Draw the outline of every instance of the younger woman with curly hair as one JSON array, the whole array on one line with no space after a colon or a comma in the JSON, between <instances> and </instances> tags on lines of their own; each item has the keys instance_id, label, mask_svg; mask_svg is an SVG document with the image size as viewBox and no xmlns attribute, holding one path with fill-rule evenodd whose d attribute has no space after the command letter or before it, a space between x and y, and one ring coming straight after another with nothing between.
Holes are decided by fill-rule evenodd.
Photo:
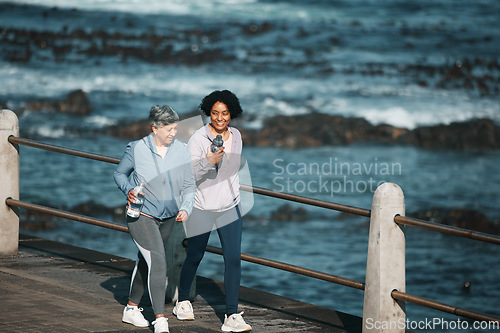
<instances>
[{"instance_id":1,"label":"younger woman with curly hair","mask_svg":"<svg viewBox=\"0 0 500 333\"><path fill-rule=\"evenodd\" d=\"M251 326L245 323L242 317L242 312L238 314L238 305L241 271L241 250L242 222L240 204L240 186L238 174L241 161L242 141L240 132L236 128L228 126L231 120L240 116L243 112L238 99L233 93L227 90L214 91L203 99L200 108L204 114L210 117L210 122L195 132L188 142L188 147L191 152L193 169L197 186L193 210L185 226L188 243L187 256L182 266L179 290L179 297L173 311L179 320L193 320L194 316L192 306L189 300L189 292L198 267L202 259L212 230L216 228L221 242L225 266L224 283L226 298L226 310L225 319L221 329L225 332L242 332L251 330ZM222 138L224 144L214 152L211 148L212 142L219 134Z\"/></svg>"}]
</instances>

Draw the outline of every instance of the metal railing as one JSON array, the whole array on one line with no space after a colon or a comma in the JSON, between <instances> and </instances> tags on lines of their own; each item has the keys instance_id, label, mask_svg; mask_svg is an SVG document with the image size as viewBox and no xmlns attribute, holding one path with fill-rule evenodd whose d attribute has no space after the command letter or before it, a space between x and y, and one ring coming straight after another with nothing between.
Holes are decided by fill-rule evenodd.
<instances>
[{"instance_id":1,"label":"metal railing","mask_svg":"<svg viewBox=\"0 0 500 333\"><path fill-rule=\"evenodd\" d=\"M413 218L397 215L393 218L396 223L419 228L451 235L464 238L467 238L484 242L500 245L500 237L487 234L465 229L454 227L417 219Z\"/></svg>"},{"instance_id":2,"label":"metal railing","mask_svg":"<svg viewBox=\"0 0 500 333\"><path fill-rule=\"evenodd\" d=\"M245 261L294 273L342 285L361 290L365 290L365 284L360 282L304 268L242 253L241 258ZM317 200L305 197L245 185L241 185L241 190L253 192L257 194L347 213L371 218L371 211L366 209ZM439 224L403 216L397 215L393 217L395 223L429 230L490 243L500 245L500 237L469 230ZM437 302L396 290L392 290L391 295L393 299L411 303L479 321L500 322L500 318L482 314ZM35 211L115 230L128 233L128 227L97 219L52 208L7 198L5 203L11 207L17 207ZM55 152L111 163L118 164L120 160L116 158L43 143L28 139L14 136L9 136L8 140L11 144L28 146ZM208 245L206 251L216 254L222 254L222 249Z\"/></svg>"}]
</instances>

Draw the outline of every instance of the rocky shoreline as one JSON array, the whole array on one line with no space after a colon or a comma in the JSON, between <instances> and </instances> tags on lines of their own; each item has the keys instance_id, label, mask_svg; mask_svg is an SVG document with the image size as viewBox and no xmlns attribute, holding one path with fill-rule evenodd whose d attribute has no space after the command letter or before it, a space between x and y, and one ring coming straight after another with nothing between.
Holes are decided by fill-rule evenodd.
<instances>
[{"instance_id":1,"label":"rocky shoreline","mask_svg":"<svg viewBox=\"0 0 500 333\"><path fill-rule=\"evenodd\" d=\"M456 122L446 125L440 125L419 127L413 130L391 126L386 124L373 125L363 118L346 117L337 115L329 115L317 113L312 113L307 115L289 116L277 116L267 119L261 129L249 129L244 127L244 122L240 122L237 127L241 131L245 146L295 148L304 148L326 146L341 146L359 143L408 145L429 149L469 150L480 149L500 149L500 127L489 119L473 119L462 122ZM149 133L149 126L145 120L134 124L110 127L104 130L104 134L130 139L139 138ZM182 117L185 118L199 114L194 112Z\"/></svg>"},{"instance_id":2,"label":"rocky shoreline","mask_svg":"<svg viewBox=\"0 0 500 333\"><path fill-rule=\"evenodd\" d=\"M287 117L279 116L268 119L261 130L243 130L245 145L257 146L261 147L270 145L278 147L295 148L301 148L331 145L336 146L357 143L369 143L411 145L429 149L449 149L458 150L481 149L500 149L500 127L489 119L473 119L462 122L456 122L446 125L440 125L419 127L413 130L391 126L386 124L373 125L363 118L354 118L315 113L304 115Z\"/></svg>"},{"instance_id":3,"label":"rocky shoreline","mask_svg":"<svg viewBox=\"0 0 500 333\"><path fill-rule=\"evenodd\" d=\"M500 126L490 119L485 118L428 126L423 126L412 129L403 128L385 124L373 125L364 118L350 117L313 112L308 114L289 116L276 116L266 119L260 129L245 128L245 119L234 121L235 125L242 133L245 146L295 148L303 148L325 146L339 146L357 143L408 145L429 149L469 150L482 149L500 149ZM24 107L15 112L21 115L25 110L60 112L77 116L84 116L92 113L92 104L83 90L76 90L68 93L65 99L57 101L40 100L27 102ZM129 139L135 139L148 135L150 131L147 119L132 123L109 126L93 134L100 134ZM198 111L194 110L186 114L181 114L181 119L186 119L202 114Z\"/></svg>"}]
</instances>

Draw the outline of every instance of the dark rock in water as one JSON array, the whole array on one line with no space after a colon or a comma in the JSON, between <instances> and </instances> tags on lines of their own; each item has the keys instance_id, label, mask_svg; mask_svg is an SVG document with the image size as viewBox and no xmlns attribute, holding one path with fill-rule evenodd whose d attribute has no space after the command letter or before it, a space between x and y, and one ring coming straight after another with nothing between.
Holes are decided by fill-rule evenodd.
<instances>
[{"instance_id":1,"label":"dark rock in water","mask_svg":"<svg viewBox=\"0 0 500 333\"><path fill-rule=\"evenodd\" d=\"M22 229L28 231L34 231L51 230L57 228L56 224L52 222L45 220L20 220L20 226L19 224L20 229Z\"/></svg>"},{"instance_id":2,"label":"dark rock in water","mask_svg":"<svg viewBox=\"0 0 500 333\"><path fill-rule=\"evenodd\" d=\"M99 219L116 221L123 224L125 220L125 204L118 207L109 207L93 202L86 202L70 208L60 207L55 208L71 212L77 214L93 217ZM66 220L53 215L29 210L21 211L20 216L20 228L29 231L36 231L49 230L58 228L58 223L56 222ZM41 203L44 207L49 205Z\"/></svg>"},{"instance_id":3,"label":"dark rock in water","mask_svg":"<svg viewBox=\"0 0 500 333\"><path fill-rule=\"evenodd\" d=\"M247 221L267 222L271 220L275 222L281 222L306 221L310 214L305 209L300 207L295 209L288 204L284 204L273 210L269 215L265 214L261 215L246 214L243 218L246 222Z\"/></svg>"},{"instance_id":4,"label":"dark rock in water","mask_svg":"<svg viewBox=\"0 0 500 333\"><path fill-rule=\"evenodd\" d=\"M86 94L81 90L76 90L69 93L64 101L59 103L59 111L66 113L80 115L89 115L92 110L92 106Z\"/></svg>"},{"instance_id":5,"label":"dark rock in water","mask_svg":"<svg viewBox=\"0 0 500 333\"><path fill-rule=\"evenodd\" d=\"M151 126L147 120L141 120L132 124L120 125L115 125L110 127L105 130L105 134L122 138L134 139L138 139L150 134L151 132Z\"/></svg>"},{"instance_id":6,"label":"dark rock in water","mask_svg":"<svg viewBox=\"0 0 500 333\"><path fill-rule=\"evenodd\" d=\"M338 146L361 142L369 143L411 145L417 146L428 149L454 149L458 150L479 149L500 149L500 128L491 119L474 119L460 123L456 122L448 125L441 125L420 127L413 130L395 127L387 124L373 125L365 119L318 113L312 113L295 116L277 116L267 119L261 129L246 129L244 121L238 119L234 124L241 132L246 146L268 147L301 148L324 146ZM151 132L150 125L144 120L132 124L108 127L104 132L109 135L133 139L141 138ZM184 119L200 114L195 111L180 118Z\"/></svg>"},{"instance_id":7,"label":"dark rock in water","mask_svg":"<svg viewBox=\"0 0 500 333\"><path fill-rule=\"evenodd\" d=\"M500 149L500 127L496 125L489 119L475 119L459 123L453 123L449 125L442 125L421 127L414 130L400 128L385 124L373 125L363 118L352 118L314 113L306 115L290 116L278 116L268 119L261 130L252 130L242 129L243 137L246 145L257 146L274 146L290 148L298 148L328 145L336 146L360 142L391 144L416 145L424 148L439 149L453 149L462 150L482 148L491 149Z\"/></svg>"},{"instance_id":8,"label":"dark rock in water","mask_svg":"<svg viewBox=\"0 0 500 333\"><path fill-rule=\"evenodd\" d=\"M122 138L135 139L139 139L150 134L152 130L148 120L144 119L130 124L123 124L111 126L105 129L104 132L107 135L114 136ZM186 142L189 137L199 128L192 128L194 129L183 127L184 126L189 126L193 123L185 122L180 122L177 134L177 138ZM179 115L180 121L199 116L202 114L198 111L192 111L185 114ZM183 138L182 137L183 135L188 136Z\"/></svg>"},{"instance_id":9,"label":"dark rock in water","mask_svg":"<svg viewBox=\"0 0 500 333\"><path fill-rule=\"evenodd\" d=\"M113 221L125 221L125 204L121 206L117 207L110 207L106 206L90 201L91 202L86 202L78 205L71 208L71 211L78 214L95 217L96 218L104 218L111 217Z\"/></svg>"},{"instance_id":10,"label":"dark rock in water","mask_svg":"<svg viewBox=\"0 0 500 333\"><path fill-rule=\"evenodd\" d=\"M59 101L33 101L29 102L25 108L21 112L26 110L37 111L42 111L42 110L66 113L74 115L87 115L91 114L92 110L92 106L90 101L85 93L81 90L70 91L65 100Z\"/></svg>"},{"instance_id":11,"label":"dark rock in water","mask_svg":"<svg viewBox=\"0 0 500 333\"><path fill-rule=\"evenodd\" d=\"M20 229L30 231L34 231L51 230L57 228L57 224L54 222L58 219L55 216L34 211L26 210L27 211L22 210L19 217Z\"/></svg>"},{"instance_id":12,"label":"dark rock in water","mask_svg":"<svg viewBox=\"0 0 500 333\"><path fill-rule=\"evenodd\" d=\"M500 127L494 124L492 120L488 119L475 119L470 121L460 122L455 122L448 125L441 125L416 128L414 132L418 145L424 148L459 149L463 150L479 148L500 149Z\"/></svg>"},{"instance_id":13,"label":"dark rock in water","mask_svg":"<svg viewBox=\"0 0 500 333\"><path fill-rule=\"evenodd\" d=\"M356 142L365 141L374 141L386 143L403 142L407 141L406 137L411 134L410 130L397 128L387 125L383 125L373 126L366 120L362 118L354 118L339 116L334 116L318 113L311 113L311 114L292 116L278 116L268 119L261 130L250 130L242 129L244 140L246 145L260 146L274 146L292 148L312 147L326 145L344 145Z\"/></svg>"},{"instance_id":14,"label":"dark rock in water","mask_svg":"<svg viewBox=\"0 0 500 333\"><path fill-rule=\"evenodd\" d=\"M475 231L498 235L500 232L500 221L491 221L487 216L480 212L475 210L461 209L443 209L433 208L428 210L420 211L414 214L409 215L409 216L424 220Z\"/></svg>"},{"instance_id":15,"label":"dark rock in water","mask_svg":"<svg viewBox=\"0 0 500 333\"><path fill-rule=\"evenodd\" d=\"M48 215L34 217L33 215L29 214L21 214L19 224L20 229L28 231L39 231L56 229L57 225L54 223L55 219L53 216L46 216Z\"/></svg>"},{"instance_id":16,"label":"dark rock in water","mask_svg":"<svg viewBox=\"0 0 500 333\"><path fill-rule=\"evenodd\" d=\"M271 214L270 219L276 221L305 221L307 217L307 212L305 209L301 208L293 209L290 205L286 204L285 204L274 210Z\"/></svg>"}]
</instances>

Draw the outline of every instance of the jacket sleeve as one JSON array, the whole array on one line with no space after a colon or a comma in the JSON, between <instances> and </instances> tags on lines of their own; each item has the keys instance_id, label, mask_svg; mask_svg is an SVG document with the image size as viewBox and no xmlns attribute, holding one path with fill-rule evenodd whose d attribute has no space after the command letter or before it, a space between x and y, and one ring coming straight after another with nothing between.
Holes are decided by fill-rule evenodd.
<instances>
[{"instance_id":1,"label":"jacket sleeve","mask_svg":"<svg viewBox=\"0 0 500 333\"><path fill-rule=\"evenodd\" d=\"M114 180L120 190L127 196L130 190L135 187L129 182L129 175L133 172L134 168L134 159L132 146L128 143L126 150L123 155L118 166L114 172Z\"/></svg>"},{"instance_id":2,"label":"jacket sleeve","mask_svg":"<svg viewBox=\"0 0 500 333\"><path fill-rule=\"evenodd\" d=\"M210 164L207 159L206 155L207 155L208 146L204 145L203 139L199 133L195 133L188 142L188 147L191 153L192 167L192 171L194 175L195 181L197 182L204 178L208 173L215 171L215 165Z\"/></svg>"},{"instance_id":3,"label":"jacket sleeve","mask_svg":"<svg viewBox=\"0 0 500 333\"><path fill-rule=\"evenodd\" d=\"M193 171L191 160L191 155L188 149L185 157L187 157L184 164L183 173L184 171L183 180L183 189L182 187L183 198L181 206L178 210L185 210L190 216L192 209L193 205L196 191L196 186Z\"/></svg>"}]
</instances>

